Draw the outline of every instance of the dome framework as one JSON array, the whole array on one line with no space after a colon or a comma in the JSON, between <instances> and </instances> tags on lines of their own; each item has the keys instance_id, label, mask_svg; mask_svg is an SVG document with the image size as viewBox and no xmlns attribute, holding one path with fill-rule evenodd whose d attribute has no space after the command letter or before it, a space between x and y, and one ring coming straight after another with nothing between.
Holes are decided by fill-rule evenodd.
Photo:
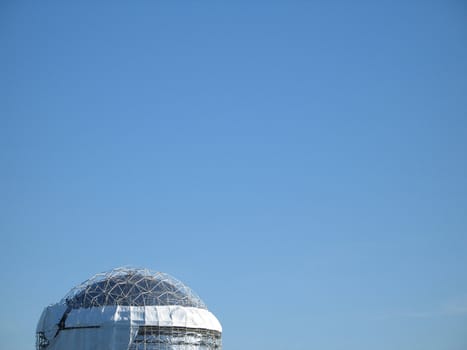
<instances>
[{"instance_id":1,"label":"dome framework","mask_svg":"<svg viewBox=\"0 0 467 350\"><path fill-rule=\"evenodd\" d=\"M206 309L207 307L199 297L188 287L180 281L165 273L159 272L153 272L147 269L141 269L121 267L107 272L97 274L81 284L75 287L60 301L74 308L84 308L111 305L141 306L150 305L176 305Z\"/></svg>"}]
</instances>

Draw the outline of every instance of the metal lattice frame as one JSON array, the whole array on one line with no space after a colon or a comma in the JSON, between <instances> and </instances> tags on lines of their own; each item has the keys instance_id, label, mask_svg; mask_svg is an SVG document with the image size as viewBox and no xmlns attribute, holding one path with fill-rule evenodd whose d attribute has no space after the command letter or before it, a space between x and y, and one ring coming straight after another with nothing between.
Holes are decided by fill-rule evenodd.
<instances>
[{"instance_id":1,"label":"metal lattice frame","mask_svg":"<svg viewBox=\"0 0 467 350\"><path fill-rule=\"evenodd\" d=\"M81 284L72 289L62 300L62 302L73 308L83 308L96 307L110 305L125 305L134 306L157 305L175 305L208 309L203 302L193 291L181 282L167 274L159 272L153 272L147 269L123 268L118 268L107 272L97 274Z\"/></svg>"}]
</instances>

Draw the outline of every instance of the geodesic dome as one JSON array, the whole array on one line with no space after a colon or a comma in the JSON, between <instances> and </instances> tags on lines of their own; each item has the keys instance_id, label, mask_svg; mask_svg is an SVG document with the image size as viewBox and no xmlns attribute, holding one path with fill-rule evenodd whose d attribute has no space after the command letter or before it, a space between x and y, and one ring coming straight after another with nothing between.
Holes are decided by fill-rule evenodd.
<instances>
[{"instance_id":1,"label":"geodesic dome","mask_svg":"<svg viewBox=\"0 0 467 350\"><path fill-rule=\"evenodd\" d=\"M46 308L43 313L37 327L37 337L36 346L37 350L143 350L170 350L198 349L202 350L221 349L221 325L214 315L208 311L202 300L189 288L181 282L166 274L145 269L118 268L107 272L98 274L72 289L61 301Z\"/></svg>"}]
</instances>

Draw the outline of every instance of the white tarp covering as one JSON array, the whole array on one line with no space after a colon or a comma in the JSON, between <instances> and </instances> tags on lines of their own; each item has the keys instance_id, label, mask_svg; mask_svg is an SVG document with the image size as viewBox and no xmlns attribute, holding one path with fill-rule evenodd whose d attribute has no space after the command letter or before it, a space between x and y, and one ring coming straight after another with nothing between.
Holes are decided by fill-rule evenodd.
<instances>
[{"instance_id":1,"label":"white tarp covering","mask_svg":"<svg viewBox=\"0 0 467 350\"><path fill-rule=\"evenodd\" d=\"M45 309L37 327L37 333L43 332L49 341L48 349L52 350L56 349L105 350L127 350L139 327L140 326L179 327L184 328L203 329L222 332L222 328L216 317L206 309L178 306L122 306L116 305L90 308L86 309L72 309L67 315L63 329L58 332L58 325L66 310L66 305L56 304Z\"/></svg>"},{"instance_id":2,"label":"white tarp covering","mask_svg":"<svg viewBox=\"0 0 467 350\"><path fill-rule=\"evenodd\" d=\"M216 317L208 310L191 307L171 306L106 306L87 309L80 309L72 310L67 317L65 325L67 328L89 326L96 326L109 323L171 327L199 328L213 330L221 332L222 328Z\"/></svg>"}]
</instances>

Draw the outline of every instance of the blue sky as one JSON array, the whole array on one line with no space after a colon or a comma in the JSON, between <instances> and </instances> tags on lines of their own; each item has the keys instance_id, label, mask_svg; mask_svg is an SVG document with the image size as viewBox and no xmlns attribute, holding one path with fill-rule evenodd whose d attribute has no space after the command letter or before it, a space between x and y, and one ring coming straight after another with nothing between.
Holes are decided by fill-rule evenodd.
<instances>
[{"instance_id":1,"label":"blue sky","mask_svg":"<svg viewBox=\"0 0 467 350\"><path fill-rule=\"evenodd\" d=\"M61 298L71 287L97 272L121 265L142 266L172 274L196 290L224 325L224 349L417 350L466 350L467 344L467 5L462 0L388 1L88 1L0 1L0 237L2 273L0 335L4 348L33 350L35 326L43 307Z\"/></svg>"}]
</instances>

